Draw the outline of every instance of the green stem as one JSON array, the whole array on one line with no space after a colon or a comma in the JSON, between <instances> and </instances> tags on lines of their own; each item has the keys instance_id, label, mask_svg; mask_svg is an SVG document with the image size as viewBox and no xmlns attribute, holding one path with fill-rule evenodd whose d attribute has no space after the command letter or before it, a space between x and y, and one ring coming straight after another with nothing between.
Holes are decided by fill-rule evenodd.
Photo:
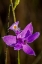
<instances>
[{"instance_id":1,"label":"green stem","mask_svg":"<svg viewBox=\"0 0 42 64\"><path fill-rule=\"evenodd\" d=\"M5 60L5 64L7 64L7 56L8 48L6 48L5 56L6 56Z\"/></svg>"},{"instance_id":2,"label":"green stem","mask_svg":"<svg viewBox=\"0 0 42 64\"><path fill-rule=\"evenodd\" d=\"M16 22L15 12L13 7L13 3L12 0L10 0L12 6L12 10L14 19L14 22Z\"/></svg>"},{"instance_id":3,"label":"green stem","mask_svg":"<svg viewBox=\"0 0 42 64\"><path fill-rule=\"evenodd\" d=\"M8 47L6 47L5 58L6 56L5 60L5 64L7 64L7 59ZM8 18L8 22L9 20L10 12L10 5L9 7ZM9 22L8 23L8 29L9 27ZM9 30L8 31L9 33Z\"/></svg>"},{"instance_id":4,"label":"green stem","mask_svg":"<svg viewBox=\"0 0 42 64\"><path fill-rule=\"evenodd\" d=\"M20 64L20 59L19 50L18 53L18 64Z\"/></svg>"},{"instance_id":5,"label":"green stem","mask_svg":"<svg viewBox=\"0 0 42 64\"><path fill-rule=\"evenodd\" d=\"M16 22L15 12L13 6L13 4L12 0L10 0L12 6L12 10L14 19L14 22ZM18 52L18 64L20 64L20 60L19 51Z\"/></svg>"}]
</instances>

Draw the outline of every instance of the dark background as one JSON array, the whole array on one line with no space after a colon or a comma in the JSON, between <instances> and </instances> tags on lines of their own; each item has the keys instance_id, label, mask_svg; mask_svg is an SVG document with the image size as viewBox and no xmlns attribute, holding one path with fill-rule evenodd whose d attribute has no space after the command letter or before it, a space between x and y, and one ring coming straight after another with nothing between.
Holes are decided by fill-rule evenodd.
<instances>
[{"instance_id":1,"label":"dark background","mask_svg":"<svg viewBox=\"0 0 42 64\"><path fill-rule=\"evenodd\" d=\"M21 49L20 54L20 60L21 64L42 64L42 0L20 0L20 3L17 7L15 11L16 15L16 20L20 22L19 26L20 26L22 30L28 23L32 22L34 28L34 32L39 31L40 33L40 37L35 41L31 44L30 45L34 50L36 54L36 56L32 56L25 54ZM8 16L9 2L10 4L9 0L0 0L0 64L5 64L6 55L7 55L7 62L6 63L9 64L17 64L18 58L17 60L18 55L17 57L17 51L14 51L13 48L12 48L8 46L8 49L6 49L6 44L2 41L1 37L6 35L8 34L6 33L10 34L14 35L14 32L13 31L9 31L9 33L8 32L7 30L8 24L9 21L9 26L11 26L14 21L13 20L12 9L10 12L10 17L8 21ZM14 0L13 2L15 2ZM11 7L10 8L11 10ZM7 52L8 53L6 53L6 52Z\"/></svg>"}]
</instances>

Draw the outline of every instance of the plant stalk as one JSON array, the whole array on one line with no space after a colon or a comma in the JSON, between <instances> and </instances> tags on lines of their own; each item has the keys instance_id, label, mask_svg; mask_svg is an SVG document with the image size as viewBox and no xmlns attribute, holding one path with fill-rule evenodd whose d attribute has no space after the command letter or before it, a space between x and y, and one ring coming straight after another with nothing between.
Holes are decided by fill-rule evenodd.
<instances>
[{"instance_id":1,"label":"plant stalk","mask_svg":"<svg viewBox=\"0 0 42 64\"><path fill-rule=\"evenodd\" d=\"M16 22L15 11L13 7L13 3L12 0L10 0L12 7L13 16L14 18L14 22ZM20 64L20 59L19 50L18 53L18 64Z\"/></svg>"},{"instance_id":2,"label":"plant stalk","mask_svg":"<svg viewBox=\"0 0 42 64\"><path fill-rule=\"evenodd\" d=\"M11 6L12 4L12 9L14 20L14 22L16 22L15 11L13 7L13 3L12 0L10 0Z\"/></svg>"},{"instance_id":3,"label":"plant stalk","mask_svg":"<svg viewBox=\"0 0 42 64\"><path fill-rule=\"evenodd\" d=\"M20 64L20 55L18 50L18 64Z\"/></svg>"}]
</instances>

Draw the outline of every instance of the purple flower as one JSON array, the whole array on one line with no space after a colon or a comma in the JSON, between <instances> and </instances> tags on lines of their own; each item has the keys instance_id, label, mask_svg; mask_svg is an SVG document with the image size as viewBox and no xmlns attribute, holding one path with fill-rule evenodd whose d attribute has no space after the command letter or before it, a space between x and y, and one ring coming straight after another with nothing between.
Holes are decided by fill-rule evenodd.
<instances>
[{"instance_id":1,"label":"purple flower","mask_svg":"<svg viewBox=\"0 0 42 64\"><path fill-rule=\"evenodd\" d=\"M3 41L9 46L14 47L14 50L21 50L21 49L27 54L31 55L35 55L35 53L33 49L27 44L30 43L31 43L39 37L40 33L39 32L35 32L33 35L33 28L32 23L30 23L25 27L25 29L21 31L23 32L18 33L17 36L9 35L2 37Z\"/></svg>"},{"instance_id":2,"label":"purple flower","mask_svg":"<svg viewBox=\"0 0 42 64\"><path fill-rule=\"evenodd\" d=\"M11 25L9 29L14 31L17 36L18 32L19 34L20 32L21 31L19 27L18 28L19 21L18 21L14 23L13 22L12 27Z\"/></svg>"}]
</instances>

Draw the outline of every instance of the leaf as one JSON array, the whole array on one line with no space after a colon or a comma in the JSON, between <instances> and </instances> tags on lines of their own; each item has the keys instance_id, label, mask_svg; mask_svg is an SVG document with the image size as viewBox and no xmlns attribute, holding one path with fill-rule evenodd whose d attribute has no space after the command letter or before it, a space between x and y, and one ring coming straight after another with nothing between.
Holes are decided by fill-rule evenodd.
<instances>
[{"instance_id":1,"label":"leaf","mask_svg":"<svg viewBox=\"0 0 42 64\"><path fill-rule=\"evenodd\" d=\"M20 2L20 0L15 0L14 7L13 6L14 10L15 10L17 6Z\"/></svg>"}]
</instances>

